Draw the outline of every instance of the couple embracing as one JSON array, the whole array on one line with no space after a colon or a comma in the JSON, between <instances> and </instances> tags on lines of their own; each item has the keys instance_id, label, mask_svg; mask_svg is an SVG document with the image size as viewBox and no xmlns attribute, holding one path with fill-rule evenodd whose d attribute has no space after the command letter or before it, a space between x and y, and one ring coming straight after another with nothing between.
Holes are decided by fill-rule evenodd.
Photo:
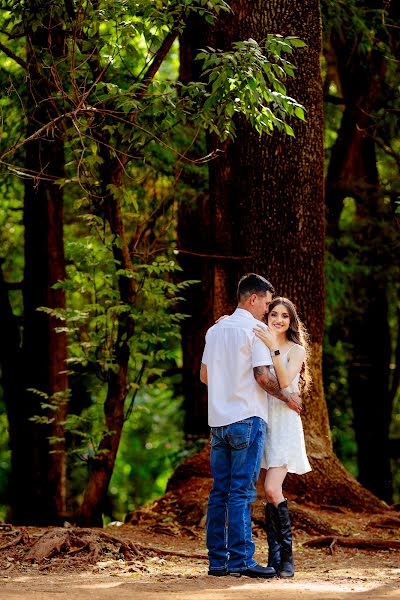
<instances>
[{"instance_id":1,"label":"couple embracing","mask_svg":"<svg viewBox=\"0 0 400 600\"><path fill-rule=\"evenodd\" d=\"M207 544L209 559L209 576L244 575L257 578L290 577L294 575L291 526L287 502L282 493L283 480L288 472L301 474L310 470L305 448L303 431L300 415L302 408L298 385L300 376L307 385L306 351L307 347L304 331L293 304L286 298L273 299L274 287L263 277L252 272L240 279L238 287L238 307L232 315L223 318L207 331L200 378L208 387L208 411L211 430L211 469L213 485L209 498L207 516ZM268 545L268 567L260 566L253 558L255 547L252 539L250 506L256 497L256 483L261 469L267 503L265 508Z\"/></svg>"}]
</instances>

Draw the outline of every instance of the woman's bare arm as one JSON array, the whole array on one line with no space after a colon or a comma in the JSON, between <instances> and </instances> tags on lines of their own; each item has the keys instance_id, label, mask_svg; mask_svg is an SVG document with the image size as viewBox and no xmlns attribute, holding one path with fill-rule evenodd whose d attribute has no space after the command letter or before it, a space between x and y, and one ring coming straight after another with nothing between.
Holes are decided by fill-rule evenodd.
<instances>
[{"instance_id":1,"label":"woman's bare arm","mask_svg":"<svg viewBox=\"0 0 400 600\"><path fill-rule=\"evenodd\" d=\"M288 390L280 388L277 378L272 374L267 366L261 366L253 368L254 375L257 382L265 391L281 400L287 404L287 406L299 414L303 408L299 394L295 393L289 393Z\"/></svg>"},{"instance_id":2,"label":"woman's bare arm","mask_svg":"<svg viewBox=\"0 0 400 600\"><path fill-rule=\"evenodd\" d=\"M281 355L272 355L273 366L279 383L281 388L285 388L289 386L300 372L305 358L305 349L299 345L295 345L289 350L290 356L288 364L286 366L284 363Z\"/></svg>"},{"instance_id":3,"label":"woman's bare arm","mask_svg":"<svg viewBox=\"0 0 400 600\"><path fill-rule=\"evenodd\" d=\"M305 357L305 351L303 347L299 345L296 345L290 349L290 357L289 364L285 366L280 355L274 355L272 352L272 359L277 379L281 388L287 388L300 371ZM267 328L267 330L257 326L253 331L258 339L260 339L271 352L277 348L277 344L275 336Z\"/></svg>"}]
</instances>

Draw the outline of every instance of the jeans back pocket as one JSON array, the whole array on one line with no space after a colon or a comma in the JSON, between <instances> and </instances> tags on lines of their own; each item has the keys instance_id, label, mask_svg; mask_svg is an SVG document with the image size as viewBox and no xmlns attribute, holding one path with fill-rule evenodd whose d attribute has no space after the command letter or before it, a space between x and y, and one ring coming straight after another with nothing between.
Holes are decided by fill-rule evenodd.
<instances>
[{"instance_id":1,"label":"jeans back pocket","mask_svg":"<svg viewBox=\"0 0 400 600\"><path fill-rule=\"evenodd\" d=\"M229 443L232 448L237 450L245 448L249 446L250 442L253 423L253 418L249 418L229 425L229 430L228 435Z\"/></svg>"}]
</instances>

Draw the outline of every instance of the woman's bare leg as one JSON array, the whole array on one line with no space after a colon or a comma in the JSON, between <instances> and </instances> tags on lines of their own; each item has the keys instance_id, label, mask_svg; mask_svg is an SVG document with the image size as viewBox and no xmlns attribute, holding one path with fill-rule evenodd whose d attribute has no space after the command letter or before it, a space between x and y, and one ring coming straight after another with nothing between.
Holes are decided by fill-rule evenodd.
<instances>
[{"instance_id":1,"label":"woman's bare leg","mask_svg":"<svg viewBox=\"0 0 400 600\"><path fill-rule=\"evenodd\" d=\"M265 475L264 484L265 495L268 502L273 504L277 506L285 500L282 490L283 483L285 478L287 474L287 466L282 466L280 467L272 467L267 470Z\"/></svg>"}]
</instances>

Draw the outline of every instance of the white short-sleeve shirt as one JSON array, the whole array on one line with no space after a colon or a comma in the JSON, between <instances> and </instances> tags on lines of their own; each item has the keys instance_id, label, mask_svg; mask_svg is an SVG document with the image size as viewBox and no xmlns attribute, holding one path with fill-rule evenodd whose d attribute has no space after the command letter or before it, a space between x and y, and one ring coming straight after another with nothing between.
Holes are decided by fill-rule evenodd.
<instances>
[{"instance_id":1,"label":"white short-sleeve shirt","mask_svg":"<svg viewBox=\"0 0 400 600\"><path fill-rule=\"evenodd\" d=\"M208 420L210 427L224 426L254 416L259 416L267 422L268 412L268 397L266 392L259 386L254 377L253 368L264 365L268 366L272 364L271 356L267 347L254 335L253 328L257 326L265 327L264 323L254 318L249 311L238 307L232 315L218 322L207 331L206 340L202 361L207 367L208 389Z\"/></svg>"}]
</instances>

